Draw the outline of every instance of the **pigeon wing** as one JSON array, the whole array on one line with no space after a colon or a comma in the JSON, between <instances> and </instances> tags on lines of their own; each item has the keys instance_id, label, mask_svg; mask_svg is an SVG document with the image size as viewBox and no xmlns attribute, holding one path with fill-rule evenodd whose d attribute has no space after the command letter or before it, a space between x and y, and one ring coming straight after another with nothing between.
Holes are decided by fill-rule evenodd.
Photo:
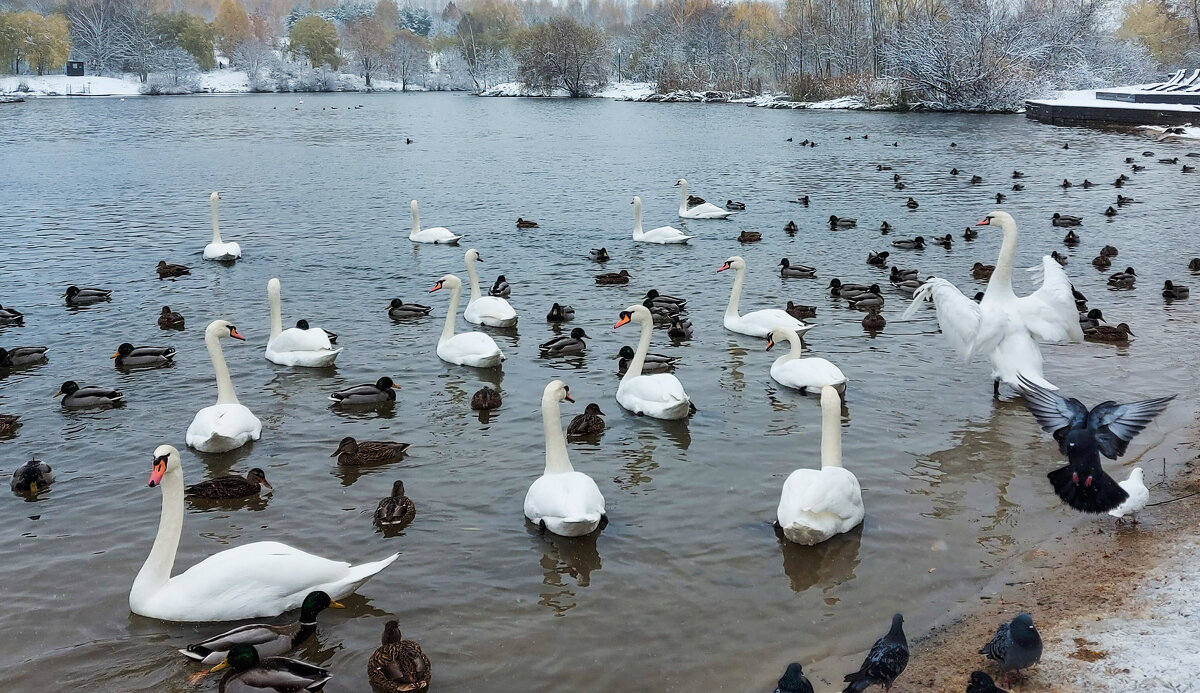
<instances>
[{"instance_id":1,"label":"pigeon wing","mask_svg":"<svg viewBox=\"0 0 1200 693\"><path fill-rule=\"evenodd\" d=\"M1117 459L1124 454L1131 439L1143 430L1176 396L1176 395L1144 400L1123 404L1108 401L1095 406L1087 417L1088 427L1094 430L1097 443L1102 454L1111 459Z\"/></svg>"},{"instance_id":2,"label":"pigeon wing","mask_svg":"<svg viewBox=\"0 0 1200 693\"><path fill-rule=\"evenodd\" d=\"M1003 663L1007 653L1008 643L1010 639L1009 630L1010 624L1007 622L1000 624L992 638L978 653L984 655L989 659Z\"/></svg>"},{"instance_id":3,"label":"pigeon wing","mask_svg":"<svg viewBox=\"0 0 1200 693\"><path fill-rule=\"evenodd\" d=\"M1066 433L1070 430L1084 427L1088 419L1088 411L1085 405L1073 398L1065 398L1031 381L1022 375L1017 376L1024 391L1024 400L1027 407L1044 430L1052 434L1059 443L1060 452L1067 454L1065 439Z\"/></svg>"}]
</instances>

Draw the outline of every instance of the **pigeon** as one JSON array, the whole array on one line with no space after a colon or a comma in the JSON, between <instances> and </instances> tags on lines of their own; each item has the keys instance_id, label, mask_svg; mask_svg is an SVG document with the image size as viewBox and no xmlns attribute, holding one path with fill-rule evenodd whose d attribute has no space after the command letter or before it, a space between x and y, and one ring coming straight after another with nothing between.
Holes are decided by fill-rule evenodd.
<instances>
[{"instance_id":1,"label":"pigeon","mask_svg":"<svg viewBox=\"0 0 1200 693\"><path fill-rule=\"evenodd\" d=\"M1117 518L1119 524L1127 515L1131 517L1133 523L1137 524L1136 513L1145 508L1149 498L1149 491L1144 482L1143 473L1140 467L1135 467L1126 480L1119 483L1120 487L1125 490L1128 495L1128 499L1120 505L1109 512L1110 515Z\"/></svg>"},{"instance_id":2,"label":"pigeon","mask_svg":"<svg viewBox=\"0 0 1200 693\"><path fill-rule=\"evenodd\" d=\"M1129 442L1174 399L1175 395L1121 404L1110 401L1103 402L1090 410L1076 398L1065 398L1020 376L1026 405L1045 431L1051 433L1059 443L1060 451L1066 455L1068 451L1065 438L1067 433L1074 430L1086 430L1093 435L1101 453L1110 459L1116 460L1125 453Z\"/></svg>"},{"instance_id":3,"label":"pigeon","mask_svg":"<svg viewBox=\"0 0 1200 693\"><path fill-rule=\"evenodd\" d=\"M895 614L892 618L891 628L886 634L875 642L864 661L859 671L846 675L843 680L849 684L842 693L860 693L875 684L882 685L885 692L889 691L894 681L906 668L909 658L909 649L903 630L903 615Z\"/></svg>"},{"instance_id":4,"label":"pigeon","mask_svg":"<svg viewBox=\"0 0 1200 693\"><path fill-rule=\"evenodd\" d=\"M999 668L1008 676L1008 672L1016 672L1034 665L1042 658L1043 644L1029 613L1020 613L1010 622L1001 624L997 629L992 639L978 652L999 663Z\"/></svg>"},{"instance_id":5,"label":"pigeon","mask_svg":"<svg viewBox=\"0 0 1200 693\"><path fill-rule=\"evenodd\" d=\"M1100 453L1096 436L1086 429L1069 430L1064 440L1067 448L1068 464L1047 474L1057 496L1074 509L1082 512L1096 514L1113 510L1125 502L1129 497L1128 493L1111 477L1105 472L1101 464Z\"/></svg>"},{"instance_id":6,"label":"pigeon","mask_svg":"<svg viewBox=\"0 0 1200 693\"><path fill-rule=\"evenodd\" d=\"M790 663L783 676L779 679L777 687L773 693L813 693L813 687L803 673L800 663Z\"/></svg>"},{"instance_id":7,"label":"pigeon","mask_svg":"<svg viewBox=\"0 0 1200 693\"><path fill-rule=\"evenodd\" d=\"M966 690L966 693L1009 693L997 687L994 683L993 679L987 674L981 671L973 671L970 676Z\"/></svg>"}]
</instances>

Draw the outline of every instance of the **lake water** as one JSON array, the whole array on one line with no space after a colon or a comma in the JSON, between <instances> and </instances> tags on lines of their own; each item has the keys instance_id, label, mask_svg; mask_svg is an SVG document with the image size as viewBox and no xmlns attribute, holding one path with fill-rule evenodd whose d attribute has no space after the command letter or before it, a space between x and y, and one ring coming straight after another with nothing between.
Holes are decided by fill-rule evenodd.
<instances>
[{"instance_id":1,"label":"lake water","mask_svg":"<svg viewBox=\"0 0 1200 693\"><path fill-rule=\"evenodd\" d=\"M1054 250L1067 252L1072 280L1114 322L1127 321L1138 336L1127 348L1088 343L1044 348L1048 378L1090 404L1180 391L1181 398L1131 446L1131 458L1146 451L1147 479L1158 479L1175 431L1193 419L1196 299L1165 306L1159 294L1164 278L1191 284L1186 261L1195 254L1196 177L1155 160L1189 150L1126 134L1048 127L1014 116L778 111L727 106L353 94L140 99L37 100L0 108L1 302L26 312L25 327L0 327L0 346L49 344L49 364L0 376L0 412L21 414L25 426L0 445L5 474L34 454L54 467L59 481L35 503L11 495L0 507L0 576L8 604L0 613L0 679L11 688L184 691L193 666L173 651L222 627L169 624L130 615L126 595L157 531L161 493L145 486L155 445L180 447L187 481L263 467L276 490L260 502L188 508L176 572L227 546L269 538L354 563L401 551L402 558L338 610L322 613L318 635L298 656L333 669L329 691L366 691L365 663L390 616L431 655L436 690L769 691L788 661L800 660L815 682L838 682L901 610L911 639L976 603L981 585L1023 559L1023 549L1087 520L1062 507L1044 478L1061 458L1010 392L994 400L986 363L958 364L928 311L899 323L906 299L888 288L885 331L869 336L856 313L826 295L829 279L886 283L886 273L864 263L868 251L889 249L896 264L948 278L970 294L982 289L969 267L997 258L998 230L964 243L961 230L993 209L998 191L1022 228L1019 268ZM861 530L814 548L782 546L771 527L783 480L795 467L819 465L820 402L774 385L765 341L728 333L720 325L733 277L714 272L733 253L750 263L742 310L799 302L819 306L806 346L838 364L850 378L843 431L845 464L861 481L868 516ZM608 430L599 444L571 444L574 467L597 479L612 521L601 534L576 541L541 537L522 520L522 498L544 464L539 394L554 377L565 380L579 404L564 406L563 423L593 400L607 412ZM681 356L678 374L699 410L689 422L670 424L628 415L615 403L617 349L638 339L632 328L610 329L619 312L651 288L688 298L696 339L675 348L658 329L651 350ZM425 293L444 272L464 274L463 251L472 246L483 254L484 283L506 274L520 319L517 330L492 331L508 358L501 373L449 366L433 353L449 297ZM183 434L196 410L216 400L202 329L216 317L231 319L249 341L224 345L239 397L264 422L263 439L232 454L204 457L184 449ZM331 372L275 367L262 357L269 329L265 285L272 275L282 280L285 322L302 317L338 333L345 350ZM571 303L592 339L581 359L539 359L537 345L554 334L543 318L554 301ZM340 470L329 455L345 435L413 443L406 461L357 471ZM328 392L384 375L403 385L394 411L342 414L329 408ZM50 395L66 379L120 388L128 405L115 411L66 413ZM682 176L709 201L742 200L748 208L732 221L679 222L673 181ZM369 514L399 477L418 506L416 521L398 537L376 533ZM122 341L177 347L175 367L122 374L108 358ZM222 190L222 234L241 243L245 258L230 268L200 260L210 236L208 192ZM671 223L697 236L688 247L635 246L631 240L633 194L643 197L647 228ZM1089 259L1110 242L1141 278L1133 291L1111 292ZM465 234L462 248L412 245L408 240L410 198L420 199L423 223ZM111 288L112 303L68 310L60 297L68 284ZM1053 211L1085 216L1079 249L1066 249L1048 219ZM434 318L393 323L385 312L392 297L435 305ZM485 381L501 387L505 406L487 417L469 411L468 400ZM1149 167L1119 191L1140 201L1105 219L1130 154ZM896 250L891 239L954 233L954 249ZM819 267L818 280L780 279L775 268L781 257ZM155 320L164 303L186 315L186 331L162 332ZM153 271L160 259L192 266L192 276L160 282ZM594 286L592 274L624 269L634 277L626 287ZM830 231L829 214L858 217L858 229ZM602 269L587 259L587 249L604 245L614 258ZM734 240L742 228L763 232L764 242L743 247ZM1013 168L1027 172L1024 192L1011 192ZM902 175L909 188L897 192L882 162ZM517 216L538 220L539 230L515 230ZM1059 189L1063 177L1100 185ZM809 208L786 202L810 194Z\"/></svg>"}]
</instances>

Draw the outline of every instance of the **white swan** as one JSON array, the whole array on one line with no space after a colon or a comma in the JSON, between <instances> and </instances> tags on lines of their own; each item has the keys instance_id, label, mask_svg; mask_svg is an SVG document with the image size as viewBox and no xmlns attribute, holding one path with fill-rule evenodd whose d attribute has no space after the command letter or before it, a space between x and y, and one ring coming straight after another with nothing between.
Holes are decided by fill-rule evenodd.
<instances>
[{"instance_id":1,"label":"white swan","mask_svg":"<svg viewBox=\"0 0 1200 693\"><path fill-rule=\"evenodd\" d=\"M462 283L457 276L449 274L442 277L429 292L450 288L450 304L447 312L443 330L438 340L437 355L443 360L453 364L480 367L498 367L505 358L493 339L488 335L481 332L471 332L455 334L455 323L461 295Z\"/></svg>"},{"instance_id":2,"label":"white swan","mask_svg":"<svg viewBox=\"0 0 1200 693\"><path fill-rule=\"evenodd\" d=\"M843 468L841 449L841 398L833 387L825 386L821 393L822 422L821 469L796 469L785 481L777 511L777 521L786 539L795 543L811 546L825 541L838 534L847 532L862 522L865 514L859 482L853 473Z\"/></svg>"},{"instance_id":3,"label":"white swan","mask_svg":"<svg viewBox=\"0 0 1200 693\"><path fill-rule=\"evenodd\" d=\"M1083 338L1070 281L1060 265L1049 254L1042 259L1042 286L1029 296L1016 297L1011 282L1018 235L1014 219L1007 212L995 211L977 225L999 226L1004 234L1000 253L982 300L978 303L963 295L950 281L934 277L925 282L916 292L902 319L908 319L926 298L932 296L941 330L962 358L967 361L976 354L984 354L991 362L995 393L1001 381L1019 390L1018 373L1044 388L1058 389L1044 378L1042 357L1037 342L1078 342Z\"/></svg>"},{"instance_id":4,"label":"white swan","mask_svg":"<svg viewBox=\"0 0 1200 693\"><path fill-rule=\"evenodd\" d=\"M270 336L265 354L267 360L283 366L323 367L332 366L342 349L333 347L326 332L318 327L311 327L306 330L295 327L282 330L280 291L280 281L276 278L271 278L268 283L268 292L271 315Z\"/></svg>"},{"instance_id":5,"label":"white swan","mask_svg":"<svg viewBox=\"0 0 1200 693\"><path fill-rule=\"evenodd\" d=\"M727 219L734 213L707 202L688 208L687 203L687 180L681 178L674 185L680 189L679 195L680 199L678 214L680 218L691 219Z\"/></svg>"},{"instance_id":6,"label":"white swan","mask_svg":"<svg viewBox=\"0 0 1200 693\"><path fill-rule=\"evenodd\" d=\"M768 336L767 350L772 349L777 340L787 340L790 344L790 352L781 356L771 365L770 374L772 379L784 386L805 392L809 389L818 390L828 386L832 387L840 393L845 391L848 379L838 367L826 359L818 357L802 358L802 346L800 336L791 328L779 326L775 328Z\"/></svg>"},{"instance_id":7,"label":"white swan","mask_svg":"<svg viewBox=\"0 0 1200 693\"><path fill-rule=\"evenodd\" d=\"M744 315L739 315L740 299L745 279L746 263L741 256L732 256L716 272L733 269L737 272L723 321L724 327L729 331L756 337L764 337L777 327L788 327L801 336L813 327L788 314L784 309L764 309L751 312Z\"/></svg>"},{"instance_id":8,"label":"white swan","mask_svg":"<svg viewBox=\"0 0 1200 693\"><path fill-rule=\"evenodd\" d=\"M596 530L605 514L605 501L597 485L590 476L574 470L570 462L560 420L560 402L564 400L574 402L566 385L562 381L554 380L545 387L542 398L542 412L545 440L545 472L530 487L524 500L524 514L532 522L557 535L571 537L587 535Z\"/></svg>"},{"instance_id":9,"label":"white swan","mask_svg":"<svg viewBox=\"0 0 1200 693\"><path fill-rule=\"evenodd\" d=\"M202 452L219 453L233 450L252 440L259 440L261 433L261 423L250 410L238 401L219 340L226 336L245 341L243 337L232 324L224 320L215 320L208 325L205 332L205 342L215 371L218 395L216 404L199 410L187 430L185 438L187 445Z\"/></svg>"},{"instance_id":10,"label":"white swan","mask_svg":"<svg viewBox=\"0 0 1200 693\"><path fill-rule=\"evenodd\" d=\"M662 244L683 244L694 237L685 235L682 231L670 226L659 227L643 233L642 220L642 202L640 196L634 196L632 202L635 208L635 223L633 233L633 241L640 242Z\"/></svg>"},{"instance_id":11,"label":"white swan","mask_svg":"<svg viewBox=\"0 0 1200 693\"><path fill-rule=\"evenodd\" d=\"M276 616L299 606L310 591L325 591L333 601L352 593L398 558L398 553L379 561L356 566L320 557L278 542L257 542L222 551L207 558L175 577L171 577L184 519L184 487L179 452L171 445L160 445L155 450L150 486L161 485L162 505L159 528L153 547L132 585L129 595L129 610L139 615L162 620L185 622L220 621Z\"/></svg>"},{"instance_id":12,"label":"white swan","mask_svg":"<svg viewBox=\"0 0 1200 693\"><path fill-rule=\"evenodd\" d=\"M213 233L213 240L204 249L203 256L204 260L228 261L234 261L243 255L239 244L235 242L223 242L220 233L218 217L218 202L220 198L219 192L213 191L210 196L210 203Z\"/></svg>"},{"instance_id":13,"label":"white swan","mask_svg":"<svg viewBox=\"0 0 1200 693\"><path fill-rule=\"evenodd\" d=\"M410 202L413 224L409 237L411 241L420 243L456 245L462 237L453 234L445 227L435 227L422 230L420 224L418 201L414 199Z\"/></svg>"},{"instance_id":14,"label":"white swan","mask_svg":"<svg viewBox=\"0 0 1200 693\"><path fill-rule=\"evenodd\" d=\"M616 395L617 402L626 410L660 419L684 419L691 413L691 402L680 381L671 373L641 375L650 344L653 320L650 311L642 305L635 304L622 311L614 328L633 322L641 324L641 337L636 352L620 382Z\"/></svg>"},{"instance_id":15,"label":"white swan","mask_svg":"<svg viewBox=\"0 0 1200 693\"><path fill-rule=\"evenodd\" d=\"M475 267L476 262L482 262L482 258L476 249L472 248L465 252L465 261L470 287L470 298L464 313L464 318L468 323L485 325L495 327L511 327L516 325L518 318L515 311L506 299L496 296L482 296Z\"/></svg>"}]
</instances>

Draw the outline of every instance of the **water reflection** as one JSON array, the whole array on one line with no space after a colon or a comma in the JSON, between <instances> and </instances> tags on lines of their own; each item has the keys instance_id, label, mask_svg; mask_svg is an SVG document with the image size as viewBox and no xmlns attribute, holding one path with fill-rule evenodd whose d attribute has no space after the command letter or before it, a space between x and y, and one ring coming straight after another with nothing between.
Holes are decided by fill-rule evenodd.
<instances>
[{"instance_id":1,"label":"water reflection","mask_svg":"<svg viewBox=\"0 0 1200 693\"><path fill-rule=\"evenodd\" d=\"M268 490L265 494L233 499L213 499L190 496L186 498L188 505L197 512L206 513L243 510L258 511L265 510L272 495Z\"/></svg>"},{"instance_id":2,"label":"water reflection","mask_svg":"<svg viewBox=\"0 0 1200 693\"><path fill-rule=\"evenodd\" d=\"M186 452L190 452L194 460L205 468L210 476L219 476L229 474L234 467L240 462L251 456L255 442L250 442L234 450L222 453L205 453L190 447L186 447ZM183 463L186 478L186 469L191 464L190 460Z\"/></svg>"},{"instance_id":3,"label":"water reflection","mask_svg":"<svg viewBox=\"0 0 1200 693\"><path fill-rule=\"evenodd\" d=\"M819 587L826 596L833 588L855 577L855 570L860 561L859 555L864 525L860 524L849 532L835 536L815 546L805 546L787 541L777 525L774 530L782 552L784 573L788 576L790 587L794 592L801 593L813 587ZM827 597L836 603L836 597Z\"/></svg>"},{"instance_id":4,"label":"water reflection","mask_svg":"<svg viewBox=\"0 0 1200 693\"><path fill-rule=\"evenodd\" d=\"M538 526L526 520L526 531L534 537L534 545L543 552L538 562L543 572L542 585L548 589L540 591L539 605L548 607L553 610L556 616L563 616L577 605L576 589L589 587L591 573L602 568L597 542L607 522L602 522L601 527L587 536L570 538L539 531Z\"/></svg>"}]
</instances>

